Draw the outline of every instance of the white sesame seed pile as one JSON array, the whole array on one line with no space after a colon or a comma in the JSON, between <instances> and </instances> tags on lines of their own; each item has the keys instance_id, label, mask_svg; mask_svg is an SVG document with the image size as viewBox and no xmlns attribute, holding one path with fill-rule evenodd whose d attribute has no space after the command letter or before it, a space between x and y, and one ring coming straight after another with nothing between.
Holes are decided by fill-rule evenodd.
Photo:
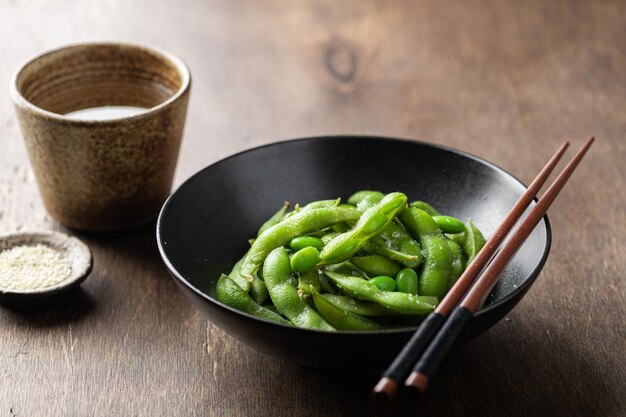
<instances>
[{"instance_id":1,"label":"white sesame seed pile","mask_svg":"<svg viewBox=\"0 0 626 417\"><path fill-rule=\"evenodd\" d=\"M71 274L71 264L60 252L46 245L38 244L36 245L22 245L0 252L0 290L14 290L18 291L44 289L53 286L61 282Z\"/></svg>"}]
</instances>

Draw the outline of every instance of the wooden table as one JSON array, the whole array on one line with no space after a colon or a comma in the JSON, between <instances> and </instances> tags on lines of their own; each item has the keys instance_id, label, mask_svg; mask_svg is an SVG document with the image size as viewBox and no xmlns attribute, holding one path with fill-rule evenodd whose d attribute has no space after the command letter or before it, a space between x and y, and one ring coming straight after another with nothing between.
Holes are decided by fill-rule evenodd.
<instances>
[{"instance_id":1,"label":"wooden table","mask_svg":"<svg viewBox=\"0 0 626 417\"><path fill-rule=\"evenodd\" d=\"M626 138L626 8L625 2L507 1L490 2L364 1L138 1L0 0L0 84L6 91L0 97L0 233L41 228L68 231L45 214L7 92L11 74L23 60L44 49L75 41L95 39L127 39L157 45L180 55L189 64L194 78L187 126L176 177L176 186L202 167L245 148L288 138L341 133L397 136L422 139L468 151L492 161L528 183L563 138L571 139L575 149L590 135L598 137L594 147L550 211L554 237L551 255L540 279L511 314L483 336L454 352L428 396L421 401L406 397L389 409L372 407L367 398L376 376L340 376L303 369L253 351L213 326L184 299L158 258L153 225L116 236L96 236L73 232L89 244L95 256L95 269L78 293L58 307L27 314L0 308L0 416L170 415L259 416L445 415L449 416L626 415L626 229L625 192Z\"/></svg>"}]
</instances>

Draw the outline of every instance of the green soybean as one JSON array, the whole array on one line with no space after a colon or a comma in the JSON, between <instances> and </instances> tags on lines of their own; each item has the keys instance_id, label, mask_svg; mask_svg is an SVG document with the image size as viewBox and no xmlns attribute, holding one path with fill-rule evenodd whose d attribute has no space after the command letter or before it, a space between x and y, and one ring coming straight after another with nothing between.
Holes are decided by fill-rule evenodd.
<instances>
[{"instance_id":1,"label":"green soybean","mask_svg":"<svg viewBox=\"0 0 626 417\"><path fill-rule=\"evenodd\" d=\"M417 273L413 269L409 268L405 268L398 272L396 279L396 285L397 291L417 295L418 293L418 280Z\"/></svg>"},{"instance_id":2,"label":"green soybean","mask_svg":"<svg viewBox=\"0 0 626 417\"><path fill-rule=\"evenodd\" d=\"M381 255L370 255L368 256L356 257L351 258L351 262L358 268L365 272L367 275L372 276L383 275L393 277L400 271L400 267L393 261Z\"/></svg>"},{"instance_id":3,"label":"green soybean","mask_svg":"<svg viewBox=\"0 0 626 417\"><path fill-rule=\"evenodd\" d=\"M355 221L361 217L361 213L357 209L338 207L327 207L302 211L286 219L264 231L255 241L251 247L247 256L241 266L240 275L250 281L253 279L253 274L260 266L271 251L286 244L294 238L344 221Z\"/></svg>"},{"instance_id":4,"label":"green soybean","mask_svg":"<svg viewBox=\"0 0 626 417\"><path fill-rule=\"evenodd\" d=\"M306 247L310 247L321 248L325 245L321 238L310 236L301 236L293 239L289 242L290 248L295 251L298 251Z\"/></svg>"},{"instance_id":5,"label":"green soybean","mask_svg":"<svg viewBox=\"0 0 626 417\"><path fill-rule=\"evenodd\" d=\"M315 247L309 246L300 250L293 255L290 260L292 271L299 273L303 273L313 269L318 262L320 258L318 250Z\"/></svg>"},{"instance_id":6,"label":"green soybean","mask_svg":"<svg viewBox=\"0 0 626 417\"><path fill-rule=\"evenodd\" d=\"M377 276L370 279L369 282L377 287L382 291L395 291L396 287L396 283L394 279L388 276L380 275L382 276Z\"/></svg>"},{"instance_id":7,"label":"green soybean","mask_svg":"<svg viewBox=\"0 0 626 417\"><path fill-rule=\"evenodd\" d=\"M281 246L273 250L266 258L263 264L263 273L270 297L279 312L289 319L296 326L313 329L324 330L335 330L332 326L321 317L318 312L313 309L303 300L298 295L296 288L291 284L292 274L288 255L285 248Z\"/></svg>"},{"instance_id":8,"label":"green soybean","mask_svg":"<svg viewBox=\"0 0 626 417\"><path fill-rule=\"evenodd\" d=\"M217 299L221 302L229 306L257 317L284 324L292 324L278 314L258 304L237 284L224 273L217 282L216 291Z\"/></svg>"},{"instance_id":9,"label":"green soybean","mask_svg":"<svg viewBox=\"0 0 626 417\"><path fill-rule=\"evenodd\" d=\"M436 215L432 217L439 228L445 233L460 233L465 231L465 227L464 223L460 220L451 216Z\"/></svg>"},{"instance_id":10,"label":"green soybean","mask_svg":"<svg viewBox=\"0 0 626 417\"><path fill-rule=\"evenodd\" d=\"M321 315L333 326L339 330L353 330L357 331L372 330L379 330L381 326L371 320L341 309L320 295L318 291L311 289L312 295L315 306Z\"/></svg>"},{"instance_id":11,"label":"green soybean","mask_svg":"<svg viewBox=\"0 0 626 417\"><path fill-rule=\"evenodd\" d=\"M438 302L437 297L425 296L416 296L408 293L382 291L375 285L369 281L359 278L340 274L325 270L324 274L348 295L364 300L376 302L400 314L413 315L426 314L432 312L435 308Z\"/></svg>"}]
</instances>

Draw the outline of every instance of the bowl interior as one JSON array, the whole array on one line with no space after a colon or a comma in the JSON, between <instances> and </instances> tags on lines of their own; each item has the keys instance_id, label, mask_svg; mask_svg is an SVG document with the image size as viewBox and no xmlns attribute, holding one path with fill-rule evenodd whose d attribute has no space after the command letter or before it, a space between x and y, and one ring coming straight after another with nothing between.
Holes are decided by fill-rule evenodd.
<instances>
[{"instance_id":1,"label":"bowl interior","mask_svg":"<svg viewBox=\"0 0 626 417\"><path fill-rule=\"evenodd\" d=\"M166 203L159 218L158 237L162 253L170 269L186 284L213 299L215 284L221 273L228 272L249 247L248 239L254 237L259 226L287 200L293 204L340 197L345 199L359 189L372 189L384 192L400 191L406 193L410 201L418 199L429 202L443 213L465 220L469 218L489 237L525 189L524 185L502 169L468 154L419 142L367 137L328 137L281 142L257 148L229 157L202 170L182 185ZM549 246L549 224L544 218L506 269L483 310L504 302L523 287L545 260Z\"/></svg>"}]
</instances>

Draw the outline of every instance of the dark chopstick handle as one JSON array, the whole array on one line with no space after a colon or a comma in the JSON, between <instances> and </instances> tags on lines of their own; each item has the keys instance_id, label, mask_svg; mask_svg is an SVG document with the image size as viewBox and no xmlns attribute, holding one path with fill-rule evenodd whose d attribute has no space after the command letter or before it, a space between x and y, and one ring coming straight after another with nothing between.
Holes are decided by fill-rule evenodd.
<instances>
[{"instance_id":1,"label":"dark chopstick handle","mask_svg":"<svg viewBox=\"0 0 626 417\"><path fill-rule=\"evenodd\" d=\"M456 307L415 366L412 372L407 379L405 385L418 389L422 392L425 392L429 382L451 350L453 349L460 336L473 317L473 313L463 307Z\"/></svg>"},{"instance_id":2,"label":"dark chopstick handle","mask_svg":"<svg viewBox=\"0 0 626 417\"><path fill-rule=\"evenodd\" d=\"M409 374L417 359L425 350L446 320L445 316L432 311L420 325L418 329L412 336L408 343L404 347L400 353L384 373L380 381L374 389L374 394L384 396L391 398L395 397L396 387L397 381L404 381Z\"/></svg>"}]
</instances>

